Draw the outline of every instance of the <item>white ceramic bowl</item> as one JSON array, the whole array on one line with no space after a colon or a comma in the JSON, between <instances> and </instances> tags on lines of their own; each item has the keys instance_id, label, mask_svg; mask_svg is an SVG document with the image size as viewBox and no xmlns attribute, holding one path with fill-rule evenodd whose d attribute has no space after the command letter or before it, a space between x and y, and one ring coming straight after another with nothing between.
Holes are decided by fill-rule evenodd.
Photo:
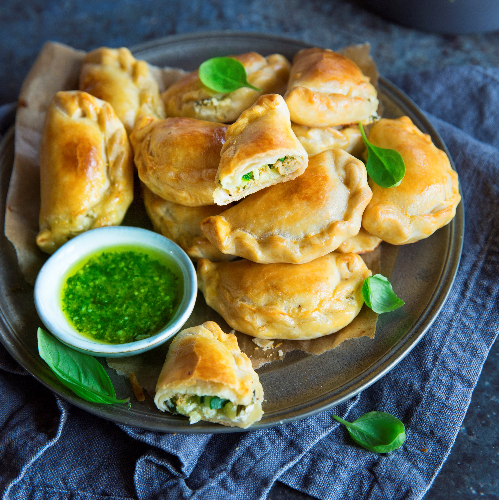
<instances>
[{"instance_id":1,"label":"white ceramic bowl","mask_svg":"<svg viewBox=\"0 0 500 500\"><path fill-rule=\"evenodd\" d=\"M97 356L116 357L135 355L153 348L165 342L182 328L193 310L197 293L197 281L195 269L187 254L175 243L159 234L141 228L121 226L92 229L70 240L54 253L46 262L39 273L35 285L34 295L36 308L41 319L47 329L62 342L81 352ZM61 295L67 272L77 263L86 257L108 248L133 245L138 251L142 248L151 250L164 256L170 263L171 267L176 267L182 277L183 287L178 307L169 323L159 332L147 338L124 344L112 344L95 341L79 333L70 322L62 310Z\"/></svg>"}]
</instances>

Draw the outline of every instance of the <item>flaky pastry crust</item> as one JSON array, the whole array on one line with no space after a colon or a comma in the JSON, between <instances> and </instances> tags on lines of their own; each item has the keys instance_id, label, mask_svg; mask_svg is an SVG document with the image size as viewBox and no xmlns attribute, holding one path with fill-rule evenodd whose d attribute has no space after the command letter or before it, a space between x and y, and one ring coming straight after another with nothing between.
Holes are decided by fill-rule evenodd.
<instances>
[{"instance_id":1,"label":"flaky pastry crust","mask_svg":"<svg viewBox=\"0 0 500 500\"><path fill-rule=\"evenodd\" d=\"M434 146L430 136L419 131L407 116L392 120L384 118L371 127L368 139L376 146L393 149L401 154L405 162L406 173L399 186L391 188L383 188L370 181L373 196L363 216L362 225L370 233L389 243L397 245L411 243L428 237L438 229L450 222L455 215L457 206L461 199L459 191L458 175L452 168L446 154Z\"/></svg>"},{"instance_id":2,"label":"flaky pastry crust","mask_svg":"<svg viewBox=\"0 0 500 500\"><path fill-rule=\"evenodd\" d=\"M221 214L209 217L201 222L201 230L221 252L246 258L258 263L305 263L335 250L345 240L359 233L363 211L371 199L371 191L368 185L366 169L363 163L342 150L329 150L309 158L309 165L303 174L291 181L275 185L251 195Z\"/></svg>"},{"instance_id":3,"label":"flaky pastry crust","mask_svg":"<svg viewBox=\"0 0 500 500\"><path fill-rule=\"evenodd\" d=\"M86 54L83 63L80 76L79 89L110 103L118 117L123 123L129 134L142 107L159 118L164 118L164 112L157 82L151 74L147 62L140 60L136 60L128 49L124 47L116 49L102 47Z\"/></svg>"},{"instance_id":4,"label":"flaky pastry crust","mask_svg":"<svg viewBox=\"0 0 500 500\"><path fill-rule=\"evenodd\" d=\"M225 94L214 91L203 85L198 76L198 70L194 71L177 82L164 92L162 96L167 116L181 116L216 122L229 123L234 122L243 111L255 103L259 96L269 93L277 93L282 95L285 91L290 71L290 64L286 58L279 54L275 54L265 57L253 52L231 56L241 62L245 68L248 82L255 87L261 89L261 92L245 87Z\"/></svg>"},{"instance_id":5,"label":"flaky pastry crust","mask_svg":"<svg viewBox=\"0 0 500 500\"><path fill-rule=\"evenodd\" d=\"M175 409L173 399L180 396L215 396L224 400L228 400L240 410L231 418L224 412L216 411L191 403L190 420L192 424L199 420L204 420L230 426L246 428L262 418L263 389L257 374L253 369L250 361L246 355L240 351L235 335L224 333L215 322L206 322L201 325L186 329L177 334L171 344L156 385L155 404L162 411Z\"/></svg>"},{"instance_id":6,"label":"flaky pastry crust","mask_svg":"<svg viewBox=\"0 0 500 500\"><path fill-rule=\"evenodd\" d=\"M146 210L155 230L176 243L193 259L206 258L212 261L232 260L234 256L223 254L210 242L202 232L200 226L201 221L207 217L218 214L226 208L215 205L191 207L174 203L163 199L152 192L143 184L143 196Z\"/></svg>"},{"instance_id":7,"label":"flaky pastry crust","mask_svg":"<svg viewBox=\"0 0 500 500\"><path fill-rule=\"evenodd\" d=\"M299 51L294 58L287 89L285 100L290 110L291 120L298 124L313 127L322 127L344 125L360 122L369 124L377 115L378 101L376 89L353 61L329 49L311 48Z\"/></svg>"},{"instance_id":8,"label":"flaky pastry crust","mask_svg":"<svg viewBox=\"0 0 500 500\"><path fill-rule=\"evenodd\" d=\"M307 166L308 155L292 130L288 109L282 97L277 94L267 94L259 98L256 103L242 113L236 122L228 127L221 153L220 161L216 177L217 186L212 196L217 205L225 205L245 197L266 187L293 179L303 173Z\"/></svg>"},{"instance_id":9,"label":"flaky pastry crust","mask_svg":"<svg viewBox=\"0 0 500 500\"><path fill-rule=\"evenodd\" d=\"M299 140L304 147L307 153L311 156L329 149L342 149L349 153L357 158L361 158L362 153L365 149L360 130L358 126L334 127L309 127L292 123L292 129Z\"/></svg>"},{"instance_id":10,"label":"flaky pastry crust","mask_svg":"<svg viewBox=\"0 0 500 500\"><path fill-rule=\"evenodd\" d=\"M189 118L168 118L161 121L153 116L140 116L130 136L130 140L134 151L135 164L141 181L155 194L168 201L192 207L214 204L213 193L216 185L215 178L220 158L220 152L225 139L226 125Z\"/></svg>"},{"instance_id":11,"label":"flaky pastry crust","mask_svg":"<svg viewBox=\"0 0 500 500\"><path fill-rule=\"evenodd\" d=\"M198 260L198 282L207 304L218 312L232 328L255 337L267 339L312 339L336 332L351 322L359 312L363 304L362 289L363 280L372 274L361 258L355 254L342 254L334 252L305 264L259 264L246 260L213 263L205 259Z\"/></svg>"},{"instance_id":12,"label":"flaky pastry crust","mask_svg":"<svg viewBox=\"0 0 500 500\"><path fill-rule=\"evenodd\" d=\"M132 151L123 125L109 104L84 92L66 91L55 94L47 110L42 134L40 160L41 190L41 205L39 217L40 232L37 237L37 244L45 253L52 253L72 237L93 228L120 224L133 198L133 170Z\"/></svg>"},{"instance_id":13,"label":"flaky pastry crust","mask_svg":"<svg viewBox=\"0 0 500 500\"><path fill-rule=\"evenodd\" d=\"M345 241L337 248L336 252L347 253L352 253L361 254L365 253L370 252L376 249L382 240L376 236L372 235L366 231L362 226L359 232L357 235L351 237Z\"/></svg>"}]
</instances>

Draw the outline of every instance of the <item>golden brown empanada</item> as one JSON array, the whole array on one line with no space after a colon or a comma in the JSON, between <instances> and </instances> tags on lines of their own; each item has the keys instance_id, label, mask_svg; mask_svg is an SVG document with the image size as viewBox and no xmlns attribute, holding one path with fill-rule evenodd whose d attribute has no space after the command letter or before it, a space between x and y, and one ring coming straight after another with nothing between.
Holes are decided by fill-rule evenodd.
<instances>
[{"instance_id":1,"label":"golden brown empanada","mask_svg":"<svg viewBox=\"0 0 500 500\"><path fill-rule=\"evenodd\" d=\"M152 192L143 184L143 192L145 208L153 224L155 230L176 243L193 259L206 258L212 261L231 260L234 256L223 254L203 235L200 226L201 221L207 217L218 214L226 208L215 205L190 207L174 203L163 199Z\"/></svg>"},{"instance_id":2,"label":"golden brown empanada","mask_svg":"<svg viewBox=\"0 0 500 500\"><path fill-rule=\"evenodd\" d=\"M164 112L157 82L151 74L146 61L136 60L127 48L110 49L104 46L91 52L87 53L83 61L80 77L79 89L110 103L118 117L123 123L128 133L131 132L139 112L142 107L153 113L159 118L164 118Z\"/></svg>"},{"instance_id":3,"label":"golden brown empanada","mask_svg":"<svg viewBox=\"0 0 500 500\"><path fill-rule=\"evenodd\" d=\"M291 180L303 173L307 166L308 158L307 153L292 130L288 109L282 97L277 94L267 94L259 98L255 104L243 112L236 122L228 127L216 177L217 187L214 192L213 199L219 205L225 205L269 186Z\"/></svg>"},{"instance_id":4,"label":"golden brown empanada","mask_svg":"<svg viewBox=\"0 0 500 500\"><path fill-rule=\"evenodd\" d=\"M201 83L197 70L191 73L177 82L165 91L162 96L167 116L181 116L216 122L229 123L234 122L242 112L253 104L260 95L271 93L283 94L285 92L290 70L290 64L286 58L279 54L275 54L265 57L253 52L231 56L241 62L245 68L248 82L255 87L261 89L261 92L246 87L238 89L227 94L219 93L208 88Z\"/></svg>"},{"instance_id":5,"label":"golden brown empanada","mask_svg":"<svg viewBox=\"0 0 500 500\"><path fill-rule=\"evenodd\" d=\"M328 149L342 149L354 156L361 159L361 155L365 148L359 127L355 126L337 127L309 127L292 123L292 129L299 140L304 147L309 156L315 155Z\"/></svg>"},{"instance_id":6,"label":"golden brown empanada","mask_svg":"<svg viewBox=\"0 0 500 500\"><path fill-rule=\"evenodd\" d=\"M433 145L430 136L419 131L408 117L402 117L394 120L382 119L370 128L369 139L375 146L397 150L401 154L405 162L406 170L405 176L397 187L383 188L370 181L370 185L373 191L373 196L363 216L362 225L370 233L389 243L397 245L411 243L428 237L436 230L450 222L455 215L456 208L461 198L459 192L458 175L452 168L446 154Z\"/></svg>"},{"instance_id":7,"label":"golden brown empanada","mask_svg":"<svg viewBox=\"0 0 500 500\"><path fill-rule=\"evenodd\" d=\"M204 420L225 425L245 428L262 418L263 389L257 374L253 369L250 361L246 355L240 351L236 337L232 334L225 334L215 322L206 322L201 325L186 329L177 334L171 344L156 386L155 403L159 409L188 416L191 424Z\"/></svg>"},{"instance_id":8,"label":"golden brown empanada","mask_svg":"<svg viewBox=\"0 0 500 500\"><path fill-rule=\"evenodd\" d=\"M40 231L37 237L37 244L44 252L52 253L72 237L93 228L120 224L133 198L133 168L132 151L123 125L109 104L84 92L68 91L56 93L47 110L42 134L40 162L41 188L41 205L39 219Z\"/></svg>"},{"instance_id":9,"label":"golden brown empanada","mask_svg":"<svg viewBox=\"0 0 500 500\"><path fill-rule=\"evenodd\" d=\"M205 259L198 260L198 283L208 305L217 311L232 328L255 337L267 339L290 339L295 340L316 338L338 331L352 321L359 312L363 304L362 290L363 280L372 274L361 258L355 254L342 254L334 252L304 264L259 264L246 260L213 263Z\"/></svg>"},{"instance_id":10,"label":"golden brown empanada","mask_svg":"<svg viewBox=\"0 0 500 500\"><path fill-rule=\"evenodd\" d=\"M163 199L187 206L201 206L214 204L213 193L216 185L215 178L220 158L220 152L225 139L226 125L189 118L170 118L159 120L152 116L140 116L130 136L136 165L140 179L148 188Z\"/></svg>"},{"instance_id":11,"label":"golden brown empanada","mask_svg":"<svg viewBox=\"0 0 500 500\"><path fill-rule=\"evenodd\" d=\"M363 212L371 197L371 191L368 185L366 169L363 163L342 150L329 150L309 158L309 165L303 174L291 181L275 185L251 195L221 214L209 217L203 221L201 227L204 234L221 252L240 256L259 263L304 263L333 251L344 241L359 232Z\"/></svg>"},{"instance_id":12,"label":"golden brown empanada","mask_svg":"<svg viewBox=\"0 0 500 500\"><path fill-rule=\"evenodd\" d=\"M353 236L345 241L337 248L336 252L347 253L352 253L361 254L373 251L381 243L381 239L369 233L363 228L361 227L359 232L357 235Z\"/></svg>"},{"instance_id":13,"label":"golden brown empanada","mask_svg":"<svg viewBox=\"0 0 500 500\"><path fill-rule=\"evenodd\" d=\"M353 61L329 49L310 48L299 51L294 58L285 98L293 122L311 127L326 127L350 124L359 122L369 123L377 117L378 100L376 89Z\"/></svg>"}]
</instances>

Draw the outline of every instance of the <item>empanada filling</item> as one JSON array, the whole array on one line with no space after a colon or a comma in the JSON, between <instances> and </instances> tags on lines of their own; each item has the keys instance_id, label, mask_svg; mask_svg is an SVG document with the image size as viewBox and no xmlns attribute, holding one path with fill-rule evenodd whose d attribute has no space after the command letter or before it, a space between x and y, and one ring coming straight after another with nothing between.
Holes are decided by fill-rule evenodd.
<instances>
[{"instance_id":1,"label":"empanada filling","mask_svg":"<svg viewBox=\"0 0 500 500\"><path fill-rule=\"evenodd\" d=\"M228 419L232 421L253 410L254 404L246 406L236 404L226 399L222 399L216 396L202 396L186 394L177 394L170 399L165 401L171 412L181 414L189 417L191 425L203 419Z\"/></svg>"},{"instance_id":2,"label":"empanada filling","mask_svg":"<svg viewBox=\"0 0 500 500\"><path fill-rule=\"evenodd\" d=\"M253 168L242 175L239 184L234 188L224 186L224 182L222 185L225 189L231 189L232 191L237 193L255 185L256 184L265 184L270 181L271 181L277 177L287 175L293 168L294 157L285 156L276 160L276 162L272 164L266 164Z\"/></svg>"}]
</instances>

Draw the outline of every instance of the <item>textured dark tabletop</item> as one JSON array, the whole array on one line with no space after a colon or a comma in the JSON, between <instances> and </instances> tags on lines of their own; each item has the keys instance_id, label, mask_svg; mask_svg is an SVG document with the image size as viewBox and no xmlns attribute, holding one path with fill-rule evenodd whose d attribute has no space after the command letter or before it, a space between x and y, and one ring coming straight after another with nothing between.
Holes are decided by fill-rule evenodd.
<instances>
[{"instance_id":1,"label":"textured dark tabletop","mask_svg":"<svg viewBox=\"0 0 500 500\"><path fill-rule=\"evenodd\" d=\"M445 35L420 31L391 23L364 9L363 3L344 0L196 0L169 0L165 2L121 0L1 0L0 8L0 105L16 100L23 80L45 41L58 41L79 49L88 50L104 45L113 47L133 45L174 34L218 30L236 30L276 34L294 38L323 47L336 48L350 44L370 42L373 56L382 75L388 76L455 65L472 64L498 68L499 32L459 35ZM470 499L477 498L498 499L498 340L487 360L467 414L449 458L426 496L425 500ZM272 490L269 498L273 500L290 500L312 498L278 483ZM463 0L455 0L457 5Z\"/></svg>"}]
</instances>

